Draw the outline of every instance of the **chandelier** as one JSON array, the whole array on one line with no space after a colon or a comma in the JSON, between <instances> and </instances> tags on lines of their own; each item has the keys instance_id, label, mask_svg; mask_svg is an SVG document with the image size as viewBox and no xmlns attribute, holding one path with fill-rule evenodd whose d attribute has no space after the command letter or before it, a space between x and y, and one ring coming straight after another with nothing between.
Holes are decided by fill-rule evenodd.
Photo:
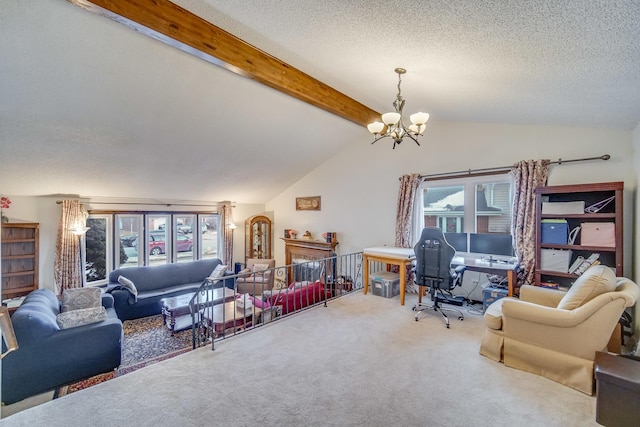
<instances>
[{"instance_id":1,"label":"chandelier","mask_svg":"<svg viewBox=\"0 0 640 427\"><path fill-rule=\"evenodd\" d=\"M372 144L385 137L389 137L394 140L393 149L402 142L405 137L410 137L419 147L418 137L422 135L426 127L426 123L429 118L429 114L421 112L415 113L410 116L411 125L405 126L402 115L404 104L405 102L401 95L401 76L407 72L404 68L397 68L394 70L398 75L398 93L394 102L395 112L389 112L381 115L382 122L376 121L367 125L368 130L374 135L374 140Z\"/></svg>"}]
</instances>

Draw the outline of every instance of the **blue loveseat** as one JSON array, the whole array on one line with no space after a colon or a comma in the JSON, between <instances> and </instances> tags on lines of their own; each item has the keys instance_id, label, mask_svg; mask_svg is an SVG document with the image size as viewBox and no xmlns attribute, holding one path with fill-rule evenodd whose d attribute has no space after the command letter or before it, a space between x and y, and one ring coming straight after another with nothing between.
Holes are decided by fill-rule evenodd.
<instances>
[{"instance_id":1,"label":"blue loveseat","mask_svg":"<svg viewBox=\"0 0 640 427\"><path fill-rule=\"evenodd\" d=\"M47 289L39 289L30 293L11 318L19 347L16 351L9 353L2 361L2 402L10 404L31 396L55 389L57 387L116 369L121 363L123 332L121 321L117 318L113 305L113 298L106 294L102 294L102 304L106 310L106 320L81 326L64 329L59 328L56 317L60 312L60 304L53 292Z\"/></svg>"},{"instance_id":2,"label":"blue loveseat","mask_svg":"<svg viewBox=\"0 0 640 427\"><path fill-rule=\"evenodd\" d=\"M109 274L109 282L106 290L113 295L115 308L118 316L122 321L155 315L161 313L161 299L181 295L191 292L196 292L204 281L218 265L222 264L220 259L215 258L183 263L164 264L157 266L132 267L116 269ZM120 275L132 281L137 291L137 299L126 287L117 282ZM231 279L227 279L226 286L233 288L234 284ZM227 270L226 275L232 275L231 271Z\"/></svg>"}]
</instances>

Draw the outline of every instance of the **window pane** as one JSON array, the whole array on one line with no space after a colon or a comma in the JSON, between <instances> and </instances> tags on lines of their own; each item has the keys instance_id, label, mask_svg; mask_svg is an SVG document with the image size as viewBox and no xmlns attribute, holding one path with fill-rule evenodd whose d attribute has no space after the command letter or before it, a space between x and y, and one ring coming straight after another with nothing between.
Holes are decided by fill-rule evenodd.
<instances>
[{"instance_id":1,"label":"window pane","mask_svg":"<svg viewBox=\"0 0 640 427\"><path fill-rule=\"evenodd\" d=\"M486 183L476 185L476 233L503 233L510 234L511 230L511 186L510 182L498 182L496 183Z\"/></svg>"},{"instance_id":2,"label":"window pane","mask_svg":"<svg viewBox=\"0 0 640 427\"><path fill-rule=\"evenodd\" d=\"M85 235L86 252L85 253L85 272L87 284L96 284L106 279L107 273L108 252L107 241L107 218L103 217L88 217L86 224L89 229Z\"/></svg>"},{"instance_id":3,"label":"window pane","mask_svg":"<svg viewBox=\"0 0 640 427\"><path fill-rule=\"evenodd\" d=\"M175 262L189 262L194 260L194 242L193 233L198 231L196 216L192 214L182 214L178 215L174 215L174 222L175 226L173 235L175 236Z\"/></svg>"},{"instance_id":4,"label":"window pane","mask_svg":"<svg viewBox=\"0 0 640 427\"><path fill-rule=\"evenodd\" d=\"M219 258L218 254L219 240L218 230L219 228L219 215L215 214L209 215L198 215L198 221L200 225L201 231L199 235L200 247L200 259L215 258Z\"/></svg>"},{"instance_id":5,"label":"window pane","mask_svg":"<svg viewBox=\"0 0 640 427\"><path fill-rule=\"evenodd\" d=\"M435 226L440 228L445 232L461 232L464 230L465 198L464 186L458 184L457 186L437 187L432 187L424 190L423 194L424 206L424 226Z\"/></svg>"},{"instance_id":6,"label":"window pane","mask_svg":"<svg viewBox=\"0 0 640 427\"><path fill-rule=\"evenodd\" d=\"M129 267L143 265L144 257L139 257L138 250L142 228L142 215L117 214L115 217L116 223L116 241L119 241L119 247L116 251L116 265L120 267Z\"/></svg>"},{"instance_id":7,"label":"window pane","mask_svg":"<svg viewBox=\"0 0 640 427\"><path fill-rule=\"evenodd\" d=\"M169 215L163 214L157 215L147 215L147 220L148 238L145 246L145 250L149 257L149 261L148 265L157 265L167 263L169 258L167 254L171 254L171 240L167 238L170 235L166 225L171 224ZM141 251L142 247L139 247L139 251Z\"/></svg>"}]
</instances>

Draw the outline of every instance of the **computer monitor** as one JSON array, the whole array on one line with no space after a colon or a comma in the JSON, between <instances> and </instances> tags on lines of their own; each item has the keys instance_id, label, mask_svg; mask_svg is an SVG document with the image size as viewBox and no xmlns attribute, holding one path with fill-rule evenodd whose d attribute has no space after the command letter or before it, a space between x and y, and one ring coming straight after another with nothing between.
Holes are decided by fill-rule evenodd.
<instances>
[{"instance_id":1,"label":"computer monitor","mask_svg":"<svg viewBox=\"0 0 640 427\"><path fill-rule=\"evenodd\" d=\"M476 253L496 255L513 256L514 254L512 243L512 237L510 234L476 233L471 233L469 236L469 242L470 252Z\"/></svg>"},{"instance_id":2,"label":"computer monitor","mask_svg":"<svg viewBox=\"0 0 640 427\"><path fill-rule=\"evenodd\" d=\"M463 252L468 252L467 239L467 233L453 233L443 233L448 243L455 248L456 251Z\"/></svg>"}]
</instances>

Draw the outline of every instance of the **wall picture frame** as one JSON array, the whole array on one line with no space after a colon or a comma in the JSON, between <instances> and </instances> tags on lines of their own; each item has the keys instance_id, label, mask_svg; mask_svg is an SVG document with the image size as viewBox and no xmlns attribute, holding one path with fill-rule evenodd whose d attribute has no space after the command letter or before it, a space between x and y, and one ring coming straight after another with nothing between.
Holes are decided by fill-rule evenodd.
<instances>
[{"instance_id":1,"label":"wall picture frame","mask_svg":"<svg viewBox=\"0 0 640 427\"><path fill-rule=\"evenodd\" d=\"M321 211L321 196L312 196L310 197L296 197L296 211Z\"/></svg>"}]
</instances>

